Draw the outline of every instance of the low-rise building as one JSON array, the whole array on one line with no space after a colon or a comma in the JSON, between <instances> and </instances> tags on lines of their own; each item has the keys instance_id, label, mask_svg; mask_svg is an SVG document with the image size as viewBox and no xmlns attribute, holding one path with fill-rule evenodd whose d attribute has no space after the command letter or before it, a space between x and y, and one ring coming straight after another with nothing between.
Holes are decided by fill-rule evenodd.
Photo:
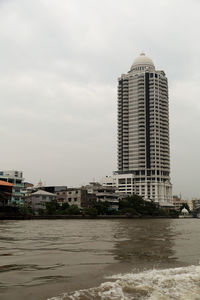
<instances>
[{"instance_id":1,"label":"low-rise building","mask_svg":"<svg viewBox=\"0 0 200 300\"><path fill-rule=\"evenodd\" d=\"M39 190L35 192L26 197L26 204L28 205L36 212L40 209L45 209L45 204L54 200L55 198L55 194L47 192L43 190Z\"/></svg>"},{"instance_id":2,"label":"low-rise building","mask_svg":"<svg viewBox=\"0 0 200 300\"><path fill-rule=\"evenodd\" d=\"M96 201L96 196L92 194L89 194L86 189L82 188L67 188L67 189L62 191L58 191L55 193L57 202L61 205L64 203L68 203L70 205L76 205L80 208L87 208L92 206Z\"/></svg>"},{"instance_id":3,"label":"low-rise building","mask_svg":"<svg viewBox=\"0 0 200 300\"><path fill-rule=\"evenodd\" d=\"M110 186L116 189L117 184L116 179L114 176L107 176L103 178L102 178L100 183L101 183L102 186Z\"/></svg>"},{"instance_id":4,"label":"low-rise building","mask_svg":"<svg viewBox=\"0 0 200 300\"><path fill-rule=\"evenodd\" d=\"M9 203L14 204L22 204L23 202L23 197L24 195L22 190L24 187L24 182L23 173L22 171L12 170L7 170L5 171L0 171L0 180L13 184L12 193L11 199L10 199Z\"/></svg>"},{"instance_id":5,"label":"low-rise building","mask_svg":"<svg viewBox=\"0 0 200 300\"><path fill-rule=\"evenodd\" d=\"M68 188L66 194L66 202L70 205L75 204L73 205L77 205L80 209L81 208L89 207L92 201L96 202L96 198L92 195L92 198L88 193L86 189L82 188Z\"/></svg>"},{"instance_id":6,"label":"low-rise building","mask_svg":"<svg viewBox=\"0 0 200 300\"><path fill-rule=\"evenodd\" d=\"M58 191L55 193L56 197L56 200L61 207L64 203L68 202L67 201L67 191L65 190L63 191Z\"/></svg>"},{"instance_id":7,"label":"low-rise building","mask_svg":"<svg viewBox=\"0 0 200 300\"><path fill-rule=\"evenodd\" d=\"M42 189L48 192L55 194L55 198L58 203L58 204L62 206L62 204L66 202L66 196L67 186L43 186Z\"/></svg>"},{"instance_id":8,"label":"low-rise building","mask_svg":"<svg viewBox=\"0 0 200 300\"><path fill-rule=\"evenodd\" d=\"M35 191L36 191L33 184L32 183L24 182L24 186L21 190L22 194L23 192L24 204L26 204L26 197L28 196Z\"/></svg>"},{"instance_id":9,"label":"low-rise building","mask_svg":"<svg viewBox=\"0 0 200 300\"><path fill-rule=\"evenodd\" d=\"M85 188L88 192L89 193L96 195L96 198L97 202L109 202L110 204L110 208L113 209L118 209L119 203L119 193L118 195L115 191L115 186L109 185L101 185L100 183L96 182L92 182L88 184L90 185L86 185Z\"/></svg>"},{"instance_id":10,"label":"low-rise building","mask_svg":"<svg viewBox=\"0 0 200 300\"><path fill-rule=\"evenodd\" d=\"M6 206L9 202L11 200L13 184L11 184L11 183L0 180L0 206Z\"/></svg>"},{"instance_id":11,"label":"low-rise building","mask_svg":"<svg viewBox=\"0 0 200 300\"><path fill-rule=\"evenodd\" d=\"M131 172L123 172L123 174L117 173L119 172L114 172L112 176L107 176L101 180L102 186L109 186L115 188L115 192L123 197L124 194L129 196L135 194L140 196L147 201L154 201L159 204L162 208L169 210L170 209L174 209L173 203L172 205L171 200L171 195L169 192L171 188L171 184L167 181L167 177L161 171L160 177L161 175L160 182L156 182L154 177L151 178L151 182L147 180L145 182L145 173L141 175L139 171ZM149 197L143 197L148 194L152 195ZM169 199L166 201L163 199ZM148 171L147 174L148 176Z\"/></svg>"},{"instance_id":12,"label":"low-rise building","mask_svg":"<svg viewBox=\"0 0 200 300\"><path fill-rule=\"evenodd\" d=\"M193 206L192 201L187 200L183 200L181 197L180 195L180 197L176 195L174 195L173 198L173 202L172 202L174 206L174 209L178 211L180 211L182 207L187 206L188 206L188 207L190 210L191 211L193 210Z\"/></svg>"},{"instance_id":13,"label":"low-rise building","mask_svg":"<svg viewBox=\"0 0 200 300\"><path fill-rule=\"evenodd\" d=\"M200 199L192 199L193 207L193 211L200 211Z\"/></svg>"}]
</instances>

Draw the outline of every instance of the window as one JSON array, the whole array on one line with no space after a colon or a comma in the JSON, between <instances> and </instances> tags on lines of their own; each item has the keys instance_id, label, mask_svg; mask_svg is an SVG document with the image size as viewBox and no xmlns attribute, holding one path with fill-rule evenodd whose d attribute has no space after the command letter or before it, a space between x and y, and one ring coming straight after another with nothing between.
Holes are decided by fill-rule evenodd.
<instances>
[{"instance_id":1,"label":"window","mask_svg":"<svg viewBox=\"0 0 200 300\"><path fill-rule=\"evenodd\" d=\"M77 198L74 198L74 202L78 201L77 200Z\"/></svg>"},{"instance_id":2,"label":"window","mask_svg":"<svg viewBox=\"0 0 200 300\"><path fill-rule=\"evenodd\" d=\"M131 184L131 178L127 178L127 184Z\"/></svg>"},{"instance_id":3,"label":"window","mask_svg":"<svg viewBox=\"0 0 200 300\"><path fill-rule=\"evenodd\" d=\"M68 198L68 201L71 202L71 198Z\"/></svg>"},{"instance_id":4,"label":"window","mask_svg":"<svg viewBox=\"0 0 200 300\"><path fill-rule=\"evenodd\" d=\"M118 183L121 184L125 184L125 179L119 179Z\"/></svg>"}]
</instances>

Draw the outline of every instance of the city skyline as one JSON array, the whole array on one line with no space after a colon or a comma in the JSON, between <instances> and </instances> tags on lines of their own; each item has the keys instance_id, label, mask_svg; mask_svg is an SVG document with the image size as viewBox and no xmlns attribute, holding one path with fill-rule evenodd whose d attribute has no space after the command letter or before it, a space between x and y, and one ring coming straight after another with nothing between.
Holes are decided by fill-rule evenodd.
<instances>
[{"instance_id":1,"label":"city skyline","mask_svg":"<svg viewBox=\"0 0 200 300\"><path fill-rule=\"evenodd\" d=\"M170 118L171 171L174 194L182 193L183 197L190 198L200 196L198 184L198 151L200 147L199 135L200 103L198 98L200 90L199 63L199 51L200 45L196 38L200 22L198 14L200 5L196 0L182 5L182 1L139 1L127 1L126 5L112 1L104 1L100 3L73 1L37 1L31 2L10 0L0 2L0 39L1 43L0 58L0 80L1 158L0 169L4 170L11 169L22 170L26 179L35 183L41 179L48 184L65 184L71 186L79 186L95 179L97 180L117 169L117 138L116 77L127 70L135 57L143 50L156 63L157 69L164 69L169 80ZM183 29L187 25L187 32Z\"/></svg>"}]
</instances>

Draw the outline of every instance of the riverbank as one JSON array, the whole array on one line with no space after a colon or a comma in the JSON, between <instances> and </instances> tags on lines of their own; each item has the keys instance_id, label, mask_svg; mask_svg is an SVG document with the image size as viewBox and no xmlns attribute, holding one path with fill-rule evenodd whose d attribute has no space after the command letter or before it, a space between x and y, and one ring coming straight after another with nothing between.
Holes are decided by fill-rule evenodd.
<instances>
[{"instance_id":1,"label":"riverbank","mask_svg":"<svg viewBox=\"0 0 200 300\"><path fill-rule=\"evenodd\" d=\"M101 215L95 216L83 215L85 216L79 215L47 215L45 216L0 216L0 220L43 220L47 219L45 220L70 219L115 219L160 219L172 218L174 219L179 217L171 216L153 216L147 215L141 216L135 215L131 216L125 215Z\"/></svg>"}]
</instances>

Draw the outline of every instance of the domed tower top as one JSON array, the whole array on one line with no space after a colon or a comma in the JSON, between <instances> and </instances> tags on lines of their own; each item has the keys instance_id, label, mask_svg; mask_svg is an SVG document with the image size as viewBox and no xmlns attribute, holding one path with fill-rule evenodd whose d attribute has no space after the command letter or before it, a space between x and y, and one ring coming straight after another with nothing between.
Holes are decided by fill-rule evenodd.
<instances>
[{"instance_id":1,"label":"domed tower top","mask_svg":"<svg viewBox=\"0 0 200 300\"><path fill-rule=\"evenodd\" d=\"M131 67L130 71L141 72L139 71L151 70L155 70L155 67L153 62L149 57L145 55L146 54L142 52L137 58L136 57Z\"/></svg>"}]
</instances>

